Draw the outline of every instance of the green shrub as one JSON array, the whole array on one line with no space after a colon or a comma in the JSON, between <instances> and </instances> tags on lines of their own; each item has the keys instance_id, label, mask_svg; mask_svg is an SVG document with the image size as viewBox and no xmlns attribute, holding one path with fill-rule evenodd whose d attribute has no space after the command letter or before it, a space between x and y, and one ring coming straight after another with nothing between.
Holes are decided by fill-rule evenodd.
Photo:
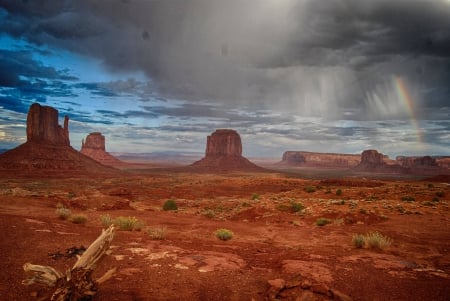
<instances>
[{"instance_id":1,"label":"green shrub","mask_svg":"<svg viewBox=\"0 0 450 301\"><path fill-rule=\"evenodd\" d=\"M440 202L439 198L435 197L433 197L432 201L433 203L437 203Z\"/></svg>"},{"instance_id":2,"label":"green shrub","mask_svg":"<svg viewBox=\"0 0 450 301\"><path fill-rule=\"evenodd\" d=\"M378 232L374 231L376 232L369 232L369 233L365 235L365 241L368 247L370 248L383 249L390 246L393 240L388 237L384 236Z\"/></svg>"},{"instance_id":3,"label":"green shrub","mask_svg":"<svg viewBox=\"0 0 450 301\"><path fill-rule=\"evenodd\" d=\"M215 235L218 239L226 241L231 239L233 236L234 235L232 231L227 229L223 229L223 228L215 231Z\"/></svg>"},{"instance_id":4,"label":"green shrub","mask_svg":"<svg viewBox=\"0 0 450 301\"><path fill-rule=\"evenodd\" d=\"M331 223L331 220L326 218L320 217L322 218L318 218L315 223L318 226L323 226Z\"/></svg>"},{"instance_id":5,"label":"green shrub","mask_svg":"<svg viewBox=\"0 0 450 301\"><path fill-rule=\"evenodd\" d=\"M444 191L438 191L437 193L436 191L436 196L439 197L444 197L445 195Z\"/></svg>"},{"instance_id":6,"label":"green shrub","mask_svg":"<svg viewBox=\"0 0 450 301\"><path fill-rule=\"evenodd\" d=\"M144 223L136 218L134 217L127 217L119 216L113 220L113 224L116 226L121 230L127 231L131 231L135 230L136 231L140 231L144 225Z\"/></svg>"},{"instance_id":7,"label":"green shrub","mask_svg":"<svg viewBox=\"0 0 450 301\"><path fill-rule=\"evenodd\" d=\"M365 236L361 234L354 234L352 237L352 245L356 247L357 248L363 248L365 244Z\"/></svg>"},{"instance_id":8,"label":"green shrub","mask_svg":"<svg viewBox=\"0 0 450 301\"><path fill-rule=\"evenodd\" d=\"M167 232L167 227L163 226L158 226L156 227L147 229L146 233L154 240L163 240L166 238Z\"/></svg>"},{"instance_id":9,"label":"green shrub","mask_svg":"<svg viewBox=\"0 0 450 301\"><path fill-rule=\"evenodd\" d=\"M342 196L342 190L341 189L337 189L336 191L336 195L340 196L341 194Z\"/></svg>"},{"instance_id":10,"label":"green shrub","mask_svg":"<svg viewBox=\"0 0 450 301\"><path fill-rule=\"evenodd\" d=\"M411 196L402 196L401 199L402 201L407 202L414 202L415 200L415 198Z\"/></svg>"},{"instance_id":11,"label":"green shrub","mask_svg":"<svg viewBox=\"0 0 450 301\"><path fill-rule=\"evenodd\" d=\"M316 191L316 189L312 186L307 186L304 188L304 192L305 191L308 193L312 193Z\"/></svg>"},{"instance_id":12,"label":"green shrub","mask_svg":"<svg viewBox=\"0 0 450 301\"><path fill-rule=\"evenodd\" d=\"M304 208L305 210L305 206L301 203L296 202L292 202L291 205L291 210L294 212L299 212L303 210Z\"/></svg>"},{"instance_id":13,"label":"green shrub","mask_svg":"<svg viewBox=\"0 0 450 301\"><path fill-rule=\"evenodd\" d=\"M204 216L212 219L215 218L216 215L214 211L210 209L206 209L200 214L204 215Z\"/></svg>"},{"instance_id":14,"label":"green shrub","mask_svg":"<svg viewBox=\"0 0 450 301\"><path fill-rule=\"evenodd\" d=\"M82 214L75 214L70 216L70 221L75 224L84 224L86 223L88 219L86 215Z\"/></svg>"},{"instance_id":15,"label":"green shrub","mask_svg":"<svg viewBox=\"0 0 450 301\"><path fill-rule=\"evenodd\" d=\"M252 200L258 200L260 198L259 194L255 193L253 193L251 197Z\"/></svg>"},{"instance_id":16,"label":"green shrub","mask_svg":"<svg viewBox=\"0 0 450 301\"><path fill-rule=\"evenodd\" d=\"M172 211L170 210L174 211L178 210L178 207L175 201L176 200L170 199L166 201L163 205L163 210L166 211Z\"/></svg>"},{"instance_id":17,"label":"green shrub","mask_svg":"<svg viewBox=\"0 0 450 301\"><path fill-rule=\"evenodd\" d=\"M56 214L59 218L64 220L68 219L71 215L71 210L65 207L60 207L56 209Z\"/></svg>"}]
</instances>

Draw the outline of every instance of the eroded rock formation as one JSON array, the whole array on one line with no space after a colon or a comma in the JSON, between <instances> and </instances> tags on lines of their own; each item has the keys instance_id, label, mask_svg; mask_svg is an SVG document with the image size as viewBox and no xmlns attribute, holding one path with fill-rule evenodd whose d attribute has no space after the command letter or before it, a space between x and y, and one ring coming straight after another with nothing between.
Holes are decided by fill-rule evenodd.
<instances>
[{"instance_id":1,"label":"eroded rock formation","mask_svg":"<svg viewBox=\"0 0 450 301\"><path fill-rule=\"evenodd\" d=\"M322 153L299 151L286 151L283 155L282 160L280 163L281 165L292 166L316 167L331 168L351 168L356 166L360 163L361 155L348 154L326 153Z\"/></svg>"},{"instance_id":2,"label":"eroded rock formation","mask_svg":"<svg viewBox=\"0 0 450 301\"><path fill-rule=\"evenodd\" d=\"M191 167L207 171L217 171L240 170L250 170L255 171L262 170L264 169L249 161L248 159L242 156L242 145L240 135L235 130L227 129L219 129L207 137L207 144L204 158L192 164Z\"/></svg>"},{"instance_id":3,"label":"eroded rock formation","mask_svg":"<svg viewBox=\"0 0 450 301\"><path fill-rule=\"evenodd\" d=\"M33 103L30 108L27 117L27 141L50 144L51 145L64 145L69 146L70 144L69 138L68 121L69 121L68 116L65 116L64 123L64 128L61 127L58 122L58 111L50 106L42 106L37 103Z\"/></svg>"},{"instance_id":4,"label":"eroded rock formation","mask_svg":"<svg viewBox=\"0 0 450 301\"><path fill-rule=\"evenodd\" d=\"M30 106L27 118L27 126L26 130L27 138L27 142L19 146L0 155L0 170L14 170L18 173L27 173L42 170L43 174L50 176L54 173L63 173L70 177L71 172L83 172L110 173L116 170L106 167L77 151L70 146L69 133L69 119L66 115L63 128L58 123L58 111L51 107L45 106L35 103Z\"/></svg>"},{"instance_id":5,"label":"eroded rock formation","mask_svg":"<svg viewBox=\"0 0 450 301\"><path fill-rule=\"evenodd\" d=\"M361 162L353 169L357 171L370 172L380 173L395 174L406 173L409 171L389 159L389 157L384 155L376 150L364 150L361 155Z\"/></svg>"},{"instance_id":6,"label":"eroded rock formation","mask_svg":"<svg viewBox=\"0 0 450 301\"><path fill-rule=\"evenodd\" d=\"M434 167L438 166L437 160L431 157L432 156L415 157L397 156L396 160L401 166L408 167Z\"/></svg>"},{"instance_id":7,"label":"eroded rock formation","mask_svg":"<svg viewBox=\"0 0 450 301\"><path fill-rule=\"evenodd\" d=\"M88 135L85 140L82 141L82 146L80 152L85 155L105 165L115 166L121 164L122 162L107 152L105 146L105 137L99 132L93 132Z\"/></svg>"},{"instance_id":8,"label":"eroded rock formation","mask_svg":"<svg viewBox=\"0 0 450 301\"><path fill-rule=\"evenodd\" d=\"M207 137L207 143L205 155L206 157L213 156L242 156L242 145L240 136L235 130L227 129L217 129L214 133Z\"/></svg>"},{"instance_id":9,"label":"eroded rock formation","mask_svg":"<svg viewBox=\"0 0 450 301\"><path fill-rule=\"evenodd\" d=\"M96 149L105 151L105 136L104 136L99 132L94 132L89 134L86 138L86 140L83 139L82 143L82 147L81 150L86 149Z\"/></svg>"}]
</instances>

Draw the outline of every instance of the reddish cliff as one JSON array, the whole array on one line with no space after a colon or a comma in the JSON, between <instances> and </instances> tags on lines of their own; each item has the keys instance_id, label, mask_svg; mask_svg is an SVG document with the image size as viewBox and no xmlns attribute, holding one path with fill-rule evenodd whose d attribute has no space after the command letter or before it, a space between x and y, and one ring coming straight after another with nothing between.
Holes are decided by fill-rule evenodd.
<instances>
[{"instance_id":1,"label":"reddish cliff","mask_svg":"<svg viewBox=\"0 0 450 301\"><path fill-rule=\"evenodd\" d=\"M114 166L120 165L122 162L107 152L105 150L105 137L99 132L93 132L88 135L85 140L82 141L82 146L80 152L85 155L105 165Z\"/></svg>"},{"instance_id":2,"label":"reddish cliff","mask_svg":"<svg viewBox=\"0 0 450 301\"><path fill-rule=\"evenodd\" d=\"M391 174L402 173L406 173L409 171L397 164L392 164L391 160L386 156L376 150L364 150L361 155L361 162L353 170L366 172L385 173Z\"/></svg>"},{"instance_id":3,"label":"reddish cliff","mask_svg":"<svg viewBox=\"0 0 450 301\"><path fill-rule=\"evenodd\" d=\"M281 165L292 166L312 167L335 168L350 168L354 167L358 165L361 159L361 155L348 154L326 153L322 153L299 151L286 151L283 155L282 160L280 163Z\"/></svg>"},{"instance_id":4,"label":"reddish cliff","mask_svg":"<svg viewBox=\"0 0 450 301\"><path fill-rule=\"evenodd\" d=\"M242 145L240 136L235 130L225 129L219 129L207 137L207 144L204 158L192 164L191 168L214 172L219 171L244 170L255 171L262 170L264 169L254 164L244 157L242 155Z\"/></svg>"},{"instance_id":5,"label":"reddish cliff","mask_svg":"<svg viewBox=\"0 0 450 301\"><path fill-rule=\"evenodd\" d=\"M42 106L37 103L33 103L30 108L27 117L27 141L49 144L50 145L63 145L70 146L68 126L68 117L65 115L64 125L63 129L58 123L58 111L52 107L46 106Z\"/></svg>"},{"instance_id":6,"label":"reddish cliff","mask_svg":"<svg viewBox=\"0 0 450 301\"><path fill-rule=\"evenodd\" d=\"M61 171L70 175L71 172L83 172L110 173L116 170L102 165L77 151L70 146L68 124L69 120L67 116L64 121L64 128L58 124L58 111L52 107L42 106L36 103L30 106L27 118L27 142L0 155L0 170L6 171L13 170L17 173L22 172L26 174L41 171L46 175L50 176L54 173L60 174Z\"/></svg>"}]
</instances>

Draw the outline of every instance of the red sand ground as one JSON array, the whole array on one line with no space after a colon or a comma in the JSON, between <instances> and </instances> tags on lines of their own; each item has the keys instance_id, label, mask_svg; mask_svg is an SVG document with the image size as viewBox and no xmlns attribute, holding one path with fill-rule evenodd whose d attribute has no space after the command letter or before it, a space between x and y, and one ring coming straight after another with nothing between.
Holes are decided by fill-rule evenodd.
<instances>
[{"instance_id":1,"label":"red sand ground","mask_svg":"<svg viewBox=\"0 0 450 301\"><path fill-rule=\"evenodd\" d=\"M20 284L25 277L22 266L26 262L52 266L61 271L70 268L77 259L64 257L54 258L48 255L73 247L88 246L102 231L100 216L132 216L146 223L141 231L117 231L112 244L112 253L101 261L95 273L96 278L112 267L118 268L112 279L100 286L94 300L267 300L269 287L268 280L279 279L289 280L301 278L300 282L320 283L348 295L354 300L450 300L450 185L439 181L372 180L357 178L329 181L307 180L275 173L255 173L218 175L164 172L160 170L152 173L97 177L78 175L62 178L24 177L2 174L0 178L0 250L3 271L0 275L0 300L37 300L46 293L43 288ZM351 244L353 234L377 231L393 240L392 245L384 250L358 249ZM278 294L279 300L331 300L328 296L295 286ZM74 214L81 213L87 216L87 224L81 225L59 219L55 212L58 203L69 207ZM154 240L146 231L161 226L168 228L165 240ZM234 237L228 241L218 240L213 234L219 227L234 231ZM162 205L170 197L178 203L179 211L162 211ZM321 227L314 225L318 217L328 217L332 223ZM292 202L304 204L305 209L299 212L291 212ZM415 202L401 201L402 196L414 196ZM307 186L313 187L316 192L305 192ZM338 189L342 189L342 195L335 195Z\"/></svg>"}]
</instances>

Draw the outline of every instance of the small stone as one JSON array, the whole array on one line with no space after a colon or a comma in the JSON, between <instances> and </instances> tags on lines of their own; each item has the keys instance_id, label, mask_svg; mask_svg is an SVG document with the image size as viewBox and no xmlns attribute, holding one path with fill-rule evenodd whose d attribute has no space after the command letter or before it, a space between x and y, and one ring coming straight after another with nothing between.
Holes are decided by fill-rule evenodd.
<instances>
[{"instance_id":1,"label":"small stone","mask_svg":"<svg viewBox=\"0 0 450 301\"><path fill-rule=\"evenodd\" d=\"M341 301L353 301L353 299L347 295L337 290L331 290L332 294L334 298L334 300Z\"/></svg>"},{"instance_id":2,"label":"small stone","mask_svg":"<svg viewBox=\"0 0 450 301\"><path fill-rule=\"evenodd\" d=\"M327 285L320 283L316 283L311 286L311 290L315 293L326 295L327 295L331 296L331 292L329 287Z\"/></svg>"},{"instance_id":3,"label":"small stone","mask_svg":"<svg viewBox=\"0 0 450 301\"><path fill-rule=\"evenodd\" d=\"M271 287L271 288L275 289L279 291L286 287L286 281L280 278L278 279L268 280L268 282Z\"/></svg>"},{"instance_id":4,"label":"small stone","mask_svg":"<svg viewBox=\"0 0 450 301\"><path fill-rule=\"evenodd\" d=\"M312 284L309 280L304 280L303 282L302 280L301 287L303 289L311 289L309 288L313 285Z\"/></svg>"}]
</instances>

